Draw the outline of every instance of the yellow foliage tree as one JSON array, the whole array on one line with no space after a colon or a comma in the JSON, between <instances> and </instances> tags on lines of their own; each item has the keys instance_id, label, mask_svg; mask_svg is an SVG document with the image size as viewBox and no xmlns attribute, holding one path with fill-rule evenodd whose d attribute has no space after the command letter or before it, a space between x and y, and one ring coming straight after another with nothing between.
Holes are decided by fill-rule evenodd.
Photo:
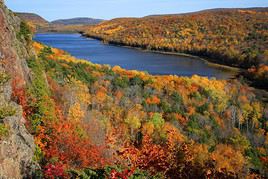
<instances>
[{"instance_id":1,"label":"yellow foliage tree","mask_svg":"<svg viewBox=\"0 0 268 179\"><path fill-rule=\"evenodd\" d=\"M70 107L69 110L68 115L68 119L72 121L80 121L85 115L84 111L81 110L81 107L79 103L76 103Z\"/></svg>"},{"instance_id":2,"label":"yellow foliage tree","mask_svg":"<svg viewBox=\"0 0 268 179\"><path fill-rule=\"evenodd\" d=\"M212 160L214 160L216 164L216 170L219 172L224 172L226 169L226 172L231 173L240 173L243 169L246 163L246 161L241 152L234 149L230 146L224 144L220 144L218 145L217 145L215 150L211 155Z\"/></svg>"}]
</instances>

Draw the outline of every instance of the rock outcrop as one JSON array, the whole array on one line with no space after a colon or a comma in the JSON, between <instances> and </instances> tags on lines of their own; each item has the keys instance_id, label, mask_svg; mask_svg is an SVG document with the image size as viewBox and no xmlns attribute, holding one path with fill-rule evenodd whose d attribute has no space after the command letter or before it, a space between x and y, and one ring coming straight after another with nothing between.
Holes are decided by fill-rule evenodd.
<instances>
[{"instance_id":1,"label":"rock outcrop","mask_svg":"<svg viewBox=\"0 0 268 179\"><path fill-rule=\"evenodd\" d=\"M12 88L11 81L18 79L16 83L17 86L25 86L29 80L29 72L26 61L32 54L31 49L28 49L26 39L17 37L21 26L21 20L17 17L8 9L7 9L2 0L0 0L0 178L32 178L39 167L33 160L35 149L34 139L25 127L24 122L22 107L16 103L11 99L12 93Z\"/></svg>"},{"instance_id":2,"label":"rock outcrop","mask_svg":"<svg viewBox=\"0 0 268 179\"><path fill-rule=\"evenodd\" d=\"M14 13L7 8L4 4L2 0L0 0L0 36L0 65L10 74L12 78L18 78L22 79L19 85L25 85L28 80L29 75L29 71L27 66L26 59L30 57L32 53L33 52L29 49L28 49L26 40L22 37L19 40L19 34L21 22L20 18L14 15Z\"/></svg>"},{"instance_id":3,"label":"rock outcrop","mask_svg":"<svg viewBox=\"0 0 268 179\"><path fill-rule=\"evenodd\" d=\"M15 103L11 101L11 95L12 91L11 87L10 82L6 82L0 86L0 100L1 98L0 106L0 124L4 126L7 130L6 134L0 136L0 178L26 178L35 175L36 170L38 170L38 165L33 160L35 148L34 140L31 134L29 134L24 124L24 119L22 115L22 107ZM2 112L7 113L3 115L1 113ZM1 119L1 117L2 115L5 118Z\"/></svg>"}]
</instances>

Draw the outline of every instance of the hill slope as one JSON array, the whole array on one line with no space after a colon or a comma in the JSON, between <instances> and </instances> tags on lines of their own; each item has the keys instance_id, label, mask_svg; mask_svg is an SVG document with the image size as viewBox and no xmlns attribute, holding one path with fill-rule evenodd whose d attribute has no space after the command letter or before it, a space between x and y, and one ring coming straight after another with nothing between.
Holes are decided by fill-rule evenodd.
<instances>
[{"instance_id":1,"label":"hill slope","mask_svg":"<svg viewBox=\"0 0 268 179\"><path fill-rule=\"evenodd\" d=\"M188 53L200 56L204 56L215 62L232 66L247 68L260 63L267 63L268 30L267 26L268 22L268 8L261 8L259 9L226 9L210 10L192 13L178 15L152 16L141 18L121 18L107 21L93 27L89 27L85 34L92 37L100 38L108 42L144 48L154 50Z\"/></svg>"},{"instance_id":2,"label":"hill slope","mask_svg":"<svg viewBox=\"0 0 268 179\"><path fill-rule=\"evenodd\" d=\"M69 25L88 25L97 24L103 21L104 20L99 19L87 18L73 18L71 19L63 19L57 20L50 22L53 24Z\"/></svg>"},{"instance_id":3,"label":"hill slope","mask_svg":"<svg viewBox=\"0 0 268 179\"><path fill-rule=\"evenodd\" d=\"M26 99L34 99L35 103L24 104L24 109L30 124L29 130L33 132L38 145L43 153L40 162L44 168L45 174L49 175L49 171L54 169L67 171L76 168L71 173L73 177L78 176L104 177L121 176L135 176L139 178L155 176L157 178L197 178L209 176L213 178L225 177L230 178L235 177L242 178L254 176L250 171L258 171L264 176L267 172L267 105L263 104L256 98L251 89L235 80L227 81L210 80L202 77L152 76L142 72L125 70L117 66L97 65L83 60L79 60L58 49L51 48L37 43L33 43L38 55L35 59L29 59L28 64L34 76L30 90ZM52 175L60 177L64 174L55 173Z\"/></svg>"},{"instance_id":4,"label":"hill slope","mask_svg":"<svg viewBox=\"0 0 268 179\"><path fill-rule=\"evenodd\" d=\"M15 14L21 18L21 19L25 21L33 24L34 25L39 27L46 26L50 23L42 17L36 14L32 13L26 13L16 12Z\"/></svg>"},{"instance_id":5,"label":"hill slope","mask_svg":"<svg viewBox=\"0 0 268 179\"><path fill-rule=\"evenodd\" d=\"M4 101L8 104L14 104L15 108L9 111L0 104L0 149L8 147L5 154L1 149L0 170L6 169L0 173L5 178L160 178L242 178L267 177L268 145L267 105L258 100L250 88L235 80L222 81L194 76L190 78L174 76L153 76L142 72L125 70L117 66L113 67L95 64L74 58L64 51L46 46L32 41L29 27L10 12L1 3L0 14L0 32L2 40L0 42L1 57L3 61L4 75L0 74L0 102ZM27 175L30 170L34 165L33 161L38 162L42 168L38 173ZM24 123L34 138L35 148L31 137L24 127Z\"/></svg>"},{"instance_id":6,"label":"hill slope","mask_svg":"<svg viewBox=\"0 0 268 179\"><path fill-rule=\"evenodd\" d=\"M221 8L209 9L203 10L192 12L183 13L175 14L158 14L146 16L144 17L148 17L163 16L175 16L192 15L213 12L219 13L220 12L224 13L227 12L240 11L238 10L246 11L250 11L263 12L267 12L267 7L254 7L250 8Z\"/></svg>"},{"instance_id":7,"label":"hill slope","mask_svg":"<svg viewBox=\"0 0 268 179\"><path fill-rule=\"evenodd\" d=\"M46 21L45 19L40 16L36 14L30 13L16 13L16 15L26 22L34 29L39 32L78 32L85 31L87 25L94 25L99 23L103 21L104 20L99 19L87 18L80 18L66 19L58 20L50 22Z\"/></svg>"}]
</instances>

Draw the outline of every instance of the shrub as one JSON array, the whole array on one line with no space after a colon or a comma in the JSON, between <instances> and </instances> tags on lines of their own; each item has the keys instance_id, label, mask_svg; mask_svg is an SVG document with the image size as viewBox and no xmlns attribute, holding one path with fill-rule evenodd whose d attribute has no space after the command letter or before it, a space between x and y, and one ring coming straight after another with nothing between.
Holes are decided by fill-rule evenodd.
<instances>
[{"instance_id":1,"label":"shrub","mask_svg":"<svg viewBox=\"0 0 268 179\"><path fill-rule=\"evenodd\" d=\"M136 76L130 79L130 85L134 85L143 86L144 84L143 80L140 78L140 77Z\"/></svg>"},{"instance_id":2,"label":"shrub","mask_svg":"<svg viewBox=\"0 0 268 179\"><path fill-rule=\"evenodd\" d=\"M8 127L4 124L0 124L0 139L5 136L7 136L9 131Z\"/></svg>"},{"instance_id":3,"label":"shrub","mask_svg":"<svg viewBox=\"0 0 268 179\"><path fill-rule=\"evenodd\" d=\"M197 112L202 113L200 114L205 114L205 113L208 109L209 108L209 104L207 103L206 103L202 105L197 107Z\"/></svg>"},{"instance_id":4,"label":"shrub","mask_svg":"<svg viewBox=\"0 0 268 179\"><path fill-rule=\"evenodd\" d=\"M0 72L0 85L2 85L6 83L10 78L10 76L3 72Z\"/></svg>"},{"instance_id":5,"label":"shrub","mask_svg":"<svg viewBox=\"0 0 268 179\"><path fill-rule=\"evenodd\" d=\"M117 87L121 88L125 88L129 86L129 79L126 77L116 77L112 82L113 85L117 88Z\"/></svg>"},{"instance_id":6,"label":"shrub","mask_svg":"<svg viewBox=\"0 0 268 179\"><path fill-rule=\"evenodd\" d=\"M98 179L102 179L106 178L105 175L105 170L103 169L99 169L93 170L95 169L91 169L87 168L89 169L85 169L81 171L76 170L72 170L68 171L69 174L71 178L83 178Z\"/></svg>"},{"instance_id":7,"label":"shrub","mask_svg":"<svg viewBox=\"0 0 268 179\"><path fill-rule=\"evenodd\" d=\"M28 43L32 40L32 33L29 27L26 22L22 21L20 24L20 29L18 33L17 34L17 38L22 41L24 40L22 39L26 40L27 44Z\"/></svg>"},{"instance_id":8,"label":"shrub","mask_svg":"<svg viewBox=\"0 0 268 179\"><path fill-rule=\"evenodd\" d=\"M39 146L36 146L34 154L33 160L39 162L44 158L44 154Z\"/></svg>"},{"instance_id":9,"label":"shrub","mask_svg":"<svg viewBox=\"0 0 268 179\"><path fill-rule=\"evenodd\" d=\"M46 57L48 55L54 54L53 53L51 47L45 46L43 46L45 47L41 50L39 55L38 56L42 59L47 60Z\"/></svg>"},{"instance_id":10,"label":"shrub","mask_svg":"<svg viewBox=\"0 0 268 179\"><path fill-rule=\"evenodd\" d=\"M55 112L55 106L54 101L50 98L51 94L50 90L46 82L44 74L44 68L42 64L41 59L36 59L32 58L32 59L27 60L28 65L31 69L33 74L32 84L30 85L28 89L27 94L29 98L29 106L34 112L33 114L29 114L30 120L31 118L32 130L36 131L38 126L41 125L43 120L51 120L56 119Z\"/></svg>"},{"instance_id":11,"label":"shrub","mask_svg":"<svg viewBox=\"0 0 268 179\"><path fill-rule=\"evenodd\" d=\"M90 84L94 83L96 81L96 77L95 79L89 72L88 73L86 69L88 65L86 64L78 63L76 64L72 63L68 63L72 65L73 65L74 72L73 76L77 79L83 82L84 82L89 85Z\"/></svg>"},{"instance_id":12,"label":"shrub","mask_svg":"<svg viewBox=\"0 0 268 179\"><path fill-rule=\"evenodd\" d=\"M168 113L172 112L172 106L166 101L161 101L160 106L163 112Z\"/></svg>"},{"instance_id":13,"label":"shrub","mask_svg":"<svg viewBox=\"0 0 268 179\"><path fill-rule=\"evenodd\" d=\"M6 117L14 115L16 112L14 108L10 106L3 106L5 107L0 107L0 120L5 118Z\"/></svg>"},{"instance_id":14,"label":"shrub","mask_svg":"<svg viewBox=\"0 0 268 179\"><path fill-rule=\"evenodd\" d=\"M172 95L172 99L177 103L181 104L182 102L182 98L180 94L176 92L175 91Z\"/></svg>"},{"instance_id":15,"label":"shrub","mask_svg":"<svg viewBox=\"0 0 268 179\"><path fill-rule=\"evenodd\" d=\"M61 164L49 164L45 166L44 174L46 178L62 178L66 177L66 175L64 171L64 166Z\"/></svg>"}]
</instances>

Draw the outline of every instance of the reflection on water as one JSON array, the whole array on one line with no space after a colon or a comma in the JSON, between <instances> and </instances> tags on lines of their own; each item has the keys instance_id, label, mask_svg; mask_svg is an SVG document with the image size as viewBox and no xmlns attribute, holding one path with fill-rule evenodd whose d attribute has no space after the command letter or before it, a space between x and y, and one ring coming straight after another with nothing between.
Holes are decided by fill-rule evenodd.
<instances>
[{"instance_id":1,"label":"reflection on water","mask_svg":"<svg viewBox=\"0 0 268 179\"><path fill-rule=\"evenodd\" d=\"M66 34L48 33L46 34L38 34L35 36L35 40L43 43L50 46L62 49L68 52L72 55L78 58L83 59L89 60L94 63L103 64L108 64L112 66L118 65L126 69L146 71L151 74L164 75L168 75L191 76L195 74L202 76L213 77L220 79L227 79L233 77L235 73L233 71L229 71L210 66L204 62L204 61L192 58L173 55L169 55L146 52L134 49L121 47L110 45L104 44L97 40L81 37L81 34Z\"/></svg>"}]
</instances>

